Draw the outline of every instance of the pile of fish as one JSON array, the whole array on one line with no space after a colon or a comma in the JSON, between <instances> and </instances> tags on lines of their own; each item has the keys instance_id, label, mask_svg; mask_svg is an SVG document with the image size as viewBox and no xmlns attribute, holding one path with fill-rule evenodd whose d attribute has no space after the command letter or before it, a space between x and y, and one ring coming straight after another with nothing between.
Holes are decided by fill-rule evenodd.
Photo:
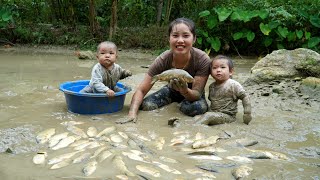
<instances>
[{"instance_id":1,"label":"pile of fish","mask_svg":"<svg viewBox=\"0 0 320 180\"><path fill-rule=\"evenodd\" d=\"M217 142L226 139L216 135L208 137L202 133L198 133L192 136L186 131L179 132L179 131L173 133L174 136L168 144L165 137L160 137L152 133L146 136L133 132L126 132L120 131L114 126L110 126L100 130L92 126L84 130L77 126L84 122L68 121L60 123L69 131L57 133L55 128L50 128L37 134L36 139L38 143L48 147L48 149L33 156L33 162L36 164L46 164L50 166L50 169L59 169L74 163L84 163L82 170L84 176L88 176L92 175L103 161L110 159L113 166L122 174L115 176L119 179L132 179L133 177L145 179L150 179L161 177L168 177L168 173L175 177L182 179L186 173L196 176L196 179L214 179L219 168L232 168L230 173L237 179L247 176L253 171L251 166L253 162L252 159L263 159L290 160L287 156L278 152L257 150L253 150L246 147L258 143L254 141L249 142L238 140L229 142L228 146L233 144L242 145L241 153L233 156L222 155L227 151L220 147L215 146ZM165 145L171 147L180 152L187 158L195 159L200 162L192 169L180 169L179 161L161 154ZM69 150L65 153L51 157L49 153L60 149ZM124 158L127 158L138 163L135 167L127 167ZM163 175L163 171L167 173Z\"/></svg>"}]
</instances>

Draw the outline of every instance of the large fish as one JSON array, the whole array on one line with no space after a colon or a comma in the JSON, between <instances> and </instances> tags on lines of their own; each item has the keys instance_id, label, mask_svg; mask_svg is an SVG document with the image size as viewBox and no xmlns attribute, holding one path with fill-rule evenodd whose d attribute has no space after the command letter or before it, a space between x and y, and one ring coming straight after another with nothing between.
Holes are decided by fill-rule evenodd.
<instances>
[{"instance_id":1,"label":"large fish","mask_svg":"<svg viewBox=\"0 0 320 180\"><path fill-rule=\"evenodd\" d=\"M117 155L115 155L112 161L115 167L122 173L128 176L132 176L132 177L136 175L131 172L131 170L130 172L127 168L121 156Z\"/></svg>"},{"instance_id":2,"label":"large fish","mask_svg":"<svg viewBox=\"0 0 320 180\"><path fill-rule=\"evenodd\" d=\"M181 81L188 83L192 83L194 79L187 71L180 69L170 69L165 71L160 74L156 75L152 78L152 80L151 84L153 84L157 81L168 81L168 82L173 79L179 79Z\"/></svg>"},{"instance_id":3,"label":"large fish","mask_svg":"<svg viewBox=\"0 0 320 180\"><path fill-rule=\"evenodd\" d=\"M160 177L161 175L159 171L151 167L140 165L136 165L136 168L140 171L147 174L152 176L155 177Z\"/></svg>"},{"instance_id":4,"label":"large fish","mask_svg":"<svg viewBox=\"0 0 320 180\"><path fill-rule=\"evenodd\" d=\"M90 162L85 165L83 169L83 172L85 176L88 176L95 172L95 171L97 167L97 161L94 160Z\"/></svg>"},{"instance_id":5,"label":"large fish","mask_svg":"<svg viewBox=\"0 0 320 180\"><path fill-rule=\"evenodd\" d=\"M55 129L54 128L50 128L48 129L43 131L37 134L36 139L37 142L41 144L43 144L47 142L55 133Z\"/></svg>"},{"instance_id":6,"label":"large fish","mask_svg":"<svg viewBox=\"0 0 320 180\"><path fill-rule=\"evenodd\" d=\"M247 176L250 175L253 170L252 168L245 165L242 165L232 170L232 174L236 180L238 180Z\"/></svg>"},{"instance_id":7,"label":"large fish","mask_svg":"<svg viewBox=\"0 0 320 180\"><path fill-rule=\"evenodd\" d=\"M196 149L199 148L207 147L212 145L216 143L219 138L219 136L212 136L206 139L203 139L197 140L193 143L192 148Z\"/></svg>"}]
</instances>

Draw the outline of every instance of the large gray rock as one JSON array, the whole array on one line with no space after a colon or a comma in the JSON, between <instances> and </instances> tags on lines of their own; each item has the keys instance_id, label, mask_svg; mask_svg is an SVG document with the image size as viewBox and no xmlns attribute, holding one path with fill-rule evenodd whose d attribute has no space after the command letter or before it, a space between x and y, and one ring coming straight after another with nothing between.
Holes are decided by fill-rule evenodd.
<instances>
[{"instance_id":1,"label":"large gray rock","mask_svg":"<svg viewBox=\"0 0 320 180\"><path fill-rule=\"evenodd\" d=\"M301 48L293 50L280 50L274 51L263 58L257 62L251 70L251 74L244 84L248 84L266 82L274 80L279 80L287 78L302 77L312 76L316 77L320 77L320 55L316 52L309 49Z\"/></svg>"}]
</instances>

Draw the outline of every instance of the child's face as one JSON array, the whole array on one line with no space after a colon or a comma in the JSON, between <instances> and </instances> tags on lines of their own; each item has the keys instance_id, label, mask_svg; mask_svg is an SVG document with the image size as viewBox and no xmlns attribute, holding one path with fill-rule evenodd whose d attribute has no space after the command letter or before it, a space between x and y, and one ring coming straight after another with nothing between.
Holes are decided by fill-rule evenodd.
<instances>
[{"instance_id":1,"label":"child's face","mask_svg":"<svg viewBox=\"0 0 320 180\"><path fill-rule=\"evenodd\" d=\"M217 59L212 62L211 75L216 81L216 83L220 84L224 82L229 79L233 72L233 69L230 69L228 65L228 60L226 59Z\"/></svg>"},{"instance_id":2,"label":"child's face","mask_svg":"<svg viewBox=\"0 0 320 180\"><path fill-rule=\"evenodd\" d=\"M116 61L117 57L117 51L115 47L108 45L102 45L99 50L98 55L97 53L97 58L100 64L107 68L111 67Z\"/></svg>"},{"instance_id":3,"label":"child's face","mask_svg":"<svg viewBox=\"0 0 320 180\"><path fill-rule=\"evenodd\" d=\"M183 23L182 23L175 25L172 29L172 33L171 31L170 36L169 41L171 50L176 54L184 54L189 53L195 39L194 35L192 33L187 25Z\"/></svg>"}]
</instances>

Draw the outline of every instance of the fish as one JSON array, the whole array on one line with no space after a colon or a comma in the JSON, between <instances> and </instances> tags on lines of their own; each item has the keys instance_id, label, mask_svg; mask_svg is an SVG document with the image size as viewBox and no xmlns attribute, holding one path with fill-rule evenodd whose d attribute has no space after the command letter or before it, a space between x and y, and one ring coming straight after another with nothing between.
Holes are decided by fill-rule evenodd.
<instances>
[{"instance_id":1,"label":"fish","mask_svg":"<svg viewBox=\"0 0 320 180\"><path fill-rule=\"evenodd\" d=\"M68 126L67 129L68 130L76 135L77 135L83 138L88 138L88 135L81 129L75 126Z\"/></svg>"},{"instance_id":2,"label":"fish","mask_svg":"<svg viewBox=\"0 0 320 180\"><path fill-rule=\"evenodd\" d=\"M196 176L202 175L200 176L205 177L211 179L216 178L212 173L196 168L192 168L194 169L185 169L186 172L192 175L198 175Z\"/></svg>"},{"instance_id":3,"label":"fish","mask_svg":"<svg viewBox=\"0 0 320 180\"><path fill-rule=\"evenodd\" d=\"M122 138L127 139L128 139L128 135L126 133L119 131L118 133Z\"/></svg>"},{"instance_id":4,"label":"fish","mask_svg":"<svg viewBox=\"0 0 320 180\"><path fill-rule=\"evenodd\" d=\"M110 126L112 127L108 127L106 128L96 135L96 138L99 138L104 135L109 135L107 134L111 133L116 130L116 127L114 126Z\"/></svg>"},{"instance_id":5,"label":"fish","mask_svg":"<svg viewBox=\"0 0 320 180\"><path fill-rule=\"evenodd\" d=\"M66 127L71 126L77 125L84 124L84 122L78 121L64 121L66 122L61 122L60 124Z\"/></svg>"},{"instance_id":6,"label":"fish","mask_svg":"<svg viewBox=\"0 0 320 180\"><path fill-rule=\"evenodd\" d=\"M50 169L58 169L69 165L71 162L70 160L64 160L62 161L57 163L50 167Z\"/></svg>"},{"instance_id":7,"label":"fish","mask_svg":"<svg viewBox=\"0 0 320 180\"><path fill-rule=\"evenodd\" d=\"M38 152L33 158L33 163L36 164L44 164L45 162L45 160L48 155L46 152Z\"/></svg>"},{"instance_id":8,"label":"fish","mask_svg":"<svg viewBox=\"0 0 320 180\"><path fill-rule=\"evenodd\" d=\"M43 144L47 142L55 133L55 128L51 128L47 129L37 134L36 139L36 140L39 144Z\"/></svg>"},{"instance_id":9,"label":"fish","mask_svg":"<svg viewBox=\"0 0 320 180\"><path fill-rule=\"evenodd\" d=\"M102 162L103 161L112 155L112 153L108 150L103 151L100 155L99 153L99 156L97 158L98 162Z\"/></svg>"},{"instance_id":10,"label":"fish","mask_svg":"<svg viewBox=\"0 0 320 180\"><path fill-rule=\"evenodd\" d=\"M238 180L245 177L250 175L253 170L251 167L244 165L242 165L232 170L231 172L235 179Z\"/></svg>"},{"instance_id":11,"label":"fish","mask_svg":"<svg viewBox=\"0 0 320 180\"><path fill-rule=\"evenodd\" d=\"M165 162L172 163L178 163L178 161L174 159L163 156L160 156L159 159Z\"/></svg>"},{"instance_id":12,"label":"fish","mask_svg":"<svg viewBox=\"0 0 320 180\"><path fill-rule=\"evenodd\" d=\"M201 169L213 172L219 172L215 169L218 167L219 168L228 168L236 166L236 163L231 162L227 161L214 161L216 162L210 161L206 161L208 162L204 162L200 164L196 164L196 168L197 167Z\"/></svg>"},{"instance_id":13,"label":"fish","mask_svg":"<svg viewBox=\"0 0 320 180\"><path fill-rule=\"evenodd\" d=\"M89 127L87 131L88 138L89 137L95 137L98 133L96 128L94 127Z\"/></svg>"},{"instance_id":14,"label":"fish","mask_svg":"<svg viewBox=\"0 0 320 180\"><path fill-rule=\"evenodd\" d=\"M87 152L88 153L84 153L82 154L78 157L74 159L73 159L72 163L80 163L88 160L89 158L90 160L91 153Z\"/></svg>"},{"instance_id":15,"label":"fish","mask_svg":"<svg viewBox=\"0 0 320 180\"><path fill-rule=\"evenodd\" d=\"M189 156L189 158L200 160L213 160L218 161L222 160L222 158L214 155L195 155L193 156Z\"/></svg>"},{"instance_id":16,"label":"fish","mask_svg":"<svg viewBox=\"0 0 320 180\"><path fill-rule=\"evenodd\" d=\"M128 176L133 176L131 177L135 176L135 174L128 170L121 156L117 155L116 154L113 158L112 162L117 169L122 173Z\"/></svg>"},{"instance_id":17,"label":"fish","mask_svg":"<svg viewBox=\"0 0 320 180\"><path fill-rule=\"evenodd\" d=\"M164 170L171 173L176 174L183 174L181 172L176 169L169 167L169 166L162 163L156 161L152 161L152 163Z\"/></svg>"},{"instance_id":18,"label":"fish","mask_svg":"<svg viewBox=\"0 0 320 180\"><path fill-rule=\"evenodd\" d=\"M99 148L98 148L90 158L93 159L91 158L96 158L99 154L107 148L108 147L104 146Z\"/></svg>"},{"instance_id":19,"label":"fish","mask_svg":"<svg viewBox=\"0 0 320 180\"><path fill-rule=\"evenodd\" d=\"M131 159L134 160L142 162L149 163L146 161L140 156L134 153L124 152L121 153L125 156L126 156Z\"/></svg>"},{"instance_id":20,"label":"fish","mask_svg":"<svg viewBox=\"0 0 320 180\"><path fill-rule=\"evenodd\" d=\"M152 176L155 177L160 177L161 175L159 171L153 168L141 165L136 165L136 169L137 169L142 172Z\"/></svg>"},{"instance_id":21,"label":"fish","mask_svg":"<svg viewBox=\"0 0 320 180\"><path fill-rule=\"evenodd\" d=\"M110 140L115 143L119 143L123 142L123 140L121 136L117 134L111 134L110 136Z\"/></svg>"},{"instance_id":22,"label":"fish","mask_svg":"<svg viewBox=\"0 0 320 180\"><path fill-rule=\"evenodd\" d=\"M157 150L162 150L165 143L165 138L163 137L157 137L159 138L155 139L154 144Z\"/></svg>"},{"instance_id":23,"label":"fish","mask_svg":"<svg viewBox=\"0 0 320 180\"><path fill-rule=\"evenodd\" d=\"M272 151L256 150L246 149L249 150L251 152L253 152L253 154L245 155L247 157L254 159L267 159L284 160L289 160L289 158L284 154L277 152Z\"/></svg>"},{"instance_id":24,"label":"fish","mask_svg":"<svg viewBox=\"0 0 320 180\"><path fill-rule=\"evenodd\" d=\"M49 148L51 148L59 143L59 141L67 137L69 133L68 132L64 132L64 133L57 134L53 136L49 139Z\"/></svg>"},{"instance_id":25,"label":"fish","mask_svg":"<svg viewBox=\"0 0 320 180\"><path fill-rule=\"evenodd\" d=\"M240 156L227 156L226 159L232 160L237 162L244 163L252 163L252 160L246 157Z\"/></svg>"},{"instance_id":26,"label":"fish","mask_svg":"<svg viewBox=\"0 0 320 180\"><path fill-rule=\"evenodd\" d=\"M55 157L49 160L48 162L49 166L51 164L55 164L67 159L71 158L72 157L76 154L82 151L76 151L74 152L66 153Z\"/></svg>"},{"instance_id":27,"label":"fish","mask_svg":"<svg viewBox=\"0 0 320 180\"><path fill-rule=\"evenodd\" d=\"M82 170L85 176L89 176L94 173L97 167L97 161L94 160L86 164L83 168L83 170Z\"/></svg>"},{"instance_id":28,"label":"fish","mask_svg":"<svg viewBox=\"0 0 320 180\"><path fill-rule=\"evenodd\" d=\"M152 81L151 84L153 84L157 81L166 81L168 82L173 79L177 79L183 82L188 83L193 83L194 79L188 72L182 69L170 69L165 71L160 74L156 75L152 77Z\"/></svg>"},{"instance_id":29,"label":"fish","mask_svg":"<svg viewBox=\"0 0 320 180\"><path fill-rule=\"evenodd\" d=\"M199 148L207 147L212 145L216 143L219 138L219 136L212 136L206 139L203 139L197 140L192 144L192 148L196 149Z\"/></svg>"},{"instance_id":30,"label":"fish","mask_svg":"<svg viewBox=\"0 0 320 180\"><path fill-rule=\"evenodd\" d=\"M74 147L74 150L83 150L89 146L93 143L95 142L93 141L89 141L82 143L77 146Z\"/></svg>"},{"instance_id":31,"label":"fish","mask_svg":"<svg viewBox=\"0 0 320 180\"><path fill-rule=\"evenodd\" d=\"M79 140L71 144L70 147L76 147L89 142L89 140L87 139L81 139L83 140Z\"/></svg>"},{"instance_id":32,"label":"fish","mask_svg":"<svg viewBox=\"0 0 320 180\"><path fill-rule=\"evenodd\" d=\"M68 146L77 140L79 137L73 136L69 136L59 141L59 143L51 148L53 150L55 150L67 147Z\"/></svg>"}]
</instances>

